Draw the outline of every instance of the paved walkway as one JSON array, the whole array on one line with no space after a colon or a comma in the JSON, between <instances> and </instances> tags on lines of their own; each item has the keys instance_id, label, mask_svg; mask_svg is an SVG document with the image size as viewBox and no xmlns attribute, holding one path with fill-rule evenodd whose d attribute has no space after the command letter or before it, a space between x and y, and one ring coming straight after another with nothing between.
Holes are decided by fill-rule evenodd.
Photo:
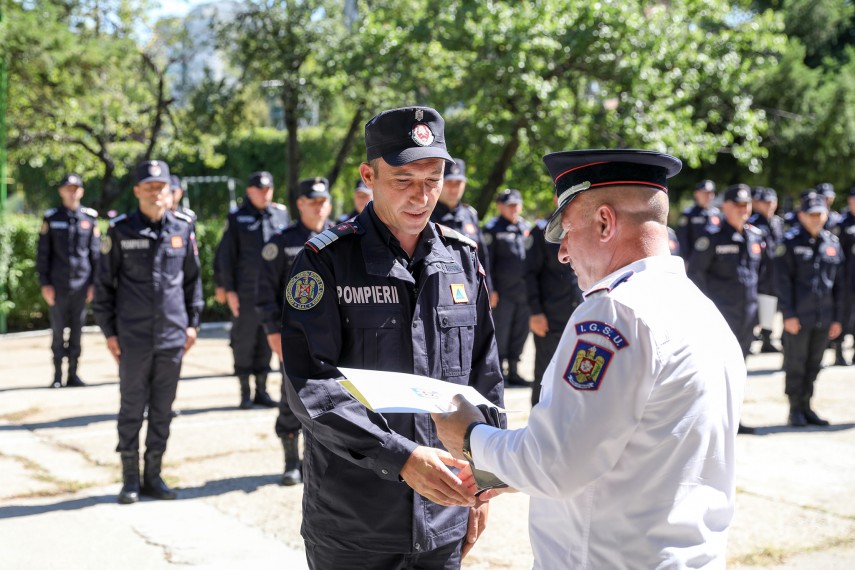
<instances>
[{"instance_id":1,"label":"paved walkway","mask_svg":"<svg viewBox=\"0 0 855 570\"><path fill-rule=\"evenodd\" d=\"M173 502L146 501L126 507L114 503L121 481L115 429L118 394L116 369L98 332L85 333L81 375L91 386L83 389L45 390L51 378L49 340L46 335L0 336L0 564L4 568L60 569L95 568L159 569L180 566L196 568L306 568L300 535L301 488L277 486L283 455L273 431L276 410L237 410L237 381L229 375L232 361L223 327L207 327L197 346L187 356L175 406L183 412L175 419L163 471L169 483L180 488L180 499ZM787 411L779 355L763 355L749 358L750 377L742 422L760 427L759 435L738 437L738 511L729 542L730 568L855 569L855 368L830 368L822 372L817 387L816 408L835 423L830 428L794 430L785 426ZM522 495L508 495L494 502L487 532L464 564L464 569L527 568L532 562L527 532L527 499ZM508 409L528 410L528 390L508 390ZM532 343L526 347L523 370L531 371ZM511 418L518 425L527 421L527 412ZM278 393L279 377L272 376L273 393Z\"/></svg>"}]
</instances>

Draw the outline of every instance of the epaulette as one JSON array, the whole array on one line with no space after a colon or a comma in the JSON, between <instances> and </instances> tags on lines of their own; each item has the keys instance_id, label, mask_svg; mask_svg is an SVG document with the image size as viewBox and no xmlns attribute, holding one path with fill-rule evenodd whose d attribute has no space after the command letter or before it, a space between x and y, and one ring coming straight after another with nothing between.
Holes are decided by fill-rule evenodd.
<instances>
[{"instance_id":1,"label":"epaulette","mask_svg":"<svg viewBox=\"0 0 855 570\"><path fill-rule=\"evenodd\" d=\"M588 291L585 296L589 296L597 292L603 291L608 293L612 291L621 284L626 282L633 276L635 272L630 270L622 274L609 283L603 283L599 286Z\"/></svg>"},{"instance_id":2,"label":"epaulette","mask_svg":"<svg viewBox=\"0 0 855 570\"><path fill-rule=\"evenodd\" d=\"M317 253L342 237L350 235L360 234L364 231L355 221L345 222L325 230L306 242L305 247Z\"/></svg>"},{"instance_id":3,"label":"epaulette","mask_svg":"<svg viewBox=\"0 0 855 570\"><path fill-rule=\"evenodd\" d=\"M119 223L124 221L128 219L126 214L122 214L110 220L109 223L110 227L114 227Z\"/></svg>"},{"instance_id":4,"label":"epaulette","mask_svg":"<svg viewBox=\"0 0 855 570\"><path fill-rule=\"evenodd\" d=\"M540 229L545 231L546 228L548 223L548 220L544 219L540 219L536 220L535 225Z\"/></svg>"},{"instance_id":5,"label":"epaulette","mask_svg":"<svg viewBox=\"0 0 855 570\"><path fill-rule=\"evenodd\" d=\"M174 217L178 219L186 222L190 224L194 223L191 217L184 213L176 211L173 211L172 213Z\"/></svg>"},{"instance_id":6,"label":"epaulette","mask_svg":"<svg viewBox=\"0 0 855 570\"><path fill-rule=\"evenodd\" d=\"M472 215L477 219L478 219L478 214L476 209L470 205L466 204L465 206Z\"/></svg>"},{"instance_id":7,"label":"epaulette","mask_svg":"<svg viewBox=\"0 0 855 570\"><path fill-rule=\"evenodd\" d=\"M751 224L746 224L745 229L746 227L746 230L755 234L759 236L761 236L765 235L763 231L759 228Z\"/></svg>"},{"instance_id":8,"label":"epaulette","mask_svg":"<svg viewBox=\"0 0 855 570\"><path fill-rule=\"evenodd\" d=\"M52 216L59 210L56 208L50 208L44 212L44 217L47 218Z\"/></svg>"},{"instance_id":9,"label":"epaulette","mask_svg":"<svg viewBox=\"0 0 855 570\"><path fill-rule=\"evenodd\" d=\"M285 205L273 202L271 205L275 208L279 210L287 211L287 207Z\"/></svg>"},{"instance_id":10,"label":"epaulette","mask_svg":"<svg viewBox=\"0 0 855 570\"><path fill-rule=\"evenodd\" d=\"M91 208L87 207L81 207L80 210L87 215L91 217L96 218L98 217L98 212L95 210Z\"/></svg>"},{"instance_id":11,"label":"epaulette","mask_svg":"<svg viewBox=\"0 0 855 570\"><path fill-rule=\"evenodd\" d=\"M476 250L477 250L477 243L473 240L467 237L453 229L440 224L435 224L442 237L458 241L463 243Z\"/></svg>"},{"instance_id":12,"label":"epaulette","mask_svg":"<svg viewBox=\"0 0 855 570\"><path fill-rule=\"evenodd\" d=\"M839 243L839 237L830 231L828 230L823 230L827 235L827 239L835 243Z\"/></svg>"},{"instance_id":13,"label":"epaulette","mask_svg":"<svg viewBox=\"0 0 855 570\"><path fill-rule=\"evenodd\" d=\"M498 221L498 217L494 217L485 224L485 228L487 229L491 229L497 222Z\"/></svg>"}]
</instances>

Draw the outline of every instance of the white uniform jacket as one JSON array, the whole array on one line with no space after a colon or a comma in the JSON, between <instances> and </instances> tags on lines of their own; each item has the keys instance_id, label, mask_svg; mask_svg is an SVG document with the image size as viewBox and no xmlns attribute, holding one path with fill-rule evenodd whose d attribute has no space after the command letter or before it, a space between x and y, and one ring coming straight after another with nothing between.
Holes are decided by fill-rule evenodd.
<instances>
[{"instance_id":1,"label":"white uniform jacket","mask_svg":"<svg viewBox=\"0 0 855 570\"><path fill-rule=\"evenodd\" d=\"M552 570L562 568L585 569L724 568L727 531L734 513L735 477L735 441L747 370L738 343L718 310L686 277L682 258L659 256L640 260L606 277L585 293L586 300L575 310L543 379L542 400L531 412L528 427L510 431L481 426L472 431L471 444L475 465L496 474L514 488L530 495L530 532L536 568Z\"/></svg>"}]
</instances>

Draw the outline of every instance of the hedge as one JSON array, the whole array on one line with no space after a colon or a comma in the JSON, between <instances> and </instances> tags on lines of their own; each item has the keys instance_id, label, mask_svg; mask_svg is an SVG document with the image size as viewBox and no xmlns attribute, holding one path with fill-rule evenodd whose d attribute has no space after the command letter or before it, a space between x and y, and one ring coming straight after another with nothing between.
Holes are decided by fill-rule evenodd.
<instances>
[{"instance_id":1,"label":"hedge","mask_svg":"<svg viewBox=\"0 0 855 570\"><path fill-rule=\"evenodd\" d=\"M40 329L49 327L47 306L42 298L35 266L39 229L41 225L41 217L22 215L6 215L0 224L0 311L6 313L8 332ZM213 257L225 224L220 219L197 223L197 236L202 273L203 291L205 302L203 321L228 320L228 309L214 300ZM100 220L99 224L103 233L107 230L108 221ZM89 323L94 324L90 310Z\"/></svg>"}]
</instances>

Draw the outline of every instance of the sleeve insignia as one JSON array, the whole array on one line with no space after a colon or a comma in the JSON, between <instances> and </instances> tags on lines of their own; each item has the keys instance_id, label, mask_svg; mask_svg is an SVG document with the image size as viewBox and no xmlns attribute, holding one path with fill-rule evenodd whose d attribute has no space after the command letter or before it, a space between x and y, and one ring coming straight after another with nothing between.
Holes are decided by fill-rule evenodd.
<instances>
[{"instance_id":1,"label":"sleeve insignia","mask_svg":"<svg viewBox=\"0 0 855 570\"><path fill-rule=\"evenodd\" d=\"M109 253L112 248L112 240L109 235L105 235L101 241L100 246L100 250L101 254L105 255Z\"/></svg>"},{"instance_id":2,"label":"sleeve insignia","mask_svg":"<svg viewBox=\"0 0 855 570\"><path fill-rule=\"evenodd\" d=\"M291 278L286 287L286 299L289 305L295 309L300 310L308 310L314 307L319 303L323 296L325 287L322 279L316 272L310 271L302 271Z\"/></svg>"},{"instance_id":3,"label":"sleeve insignia","mask_svg":"<svg viewBox=\"0 0 855 570\"><path fill-rule=\"evenodd\" d=\"M571 359L563 376L564 380L576 390L587 391L597 391L604 377L611 359L614 353L598 345L579 340L572 352Z\"/></svg>"},{"instance_id":4,"label":"sleeve insignia","mask_svg":"<svg viewBox=\"0 0 855 570\"><path fill-rule=\"evenodd\" d=\"M704 236L697 239L694 246L696 251L705 251L709 248L710 242L709 238Z\"/></svg>"},{"instance_id":5,"label":"sleeve insignia","mask_svg":"<svg viewBox=\"0 0 855 570\"><path fill-rule=\"evenodd\" d=\"M273 243L269 243L264 246L261 253L262 257L265 261L273 261L278 256L279 250L277 244Z\"/></svg>"},{"instance_id":6,"label":"sleeve insignia","mask_svg":"<svg viewBox=\"0 0 855 570\"><path fill-rule=\"evenodd\" d=\"M586 321L575 324L576 335L589 334L595 334L600 335L609 339L618 351L630 345L625 336L612 325L598 321Z\"/></svg>"},{"instance_id":7,"label":"sleeve insignia","mask_svg":"<svg viewBox=\"0 0 855 570\"><path fill-rule=\"evenodd\" d=\"M678 222L678 226L687 226L689 221L687 216L683 215L679 218Z\"/></svg>"}]
</instances>

